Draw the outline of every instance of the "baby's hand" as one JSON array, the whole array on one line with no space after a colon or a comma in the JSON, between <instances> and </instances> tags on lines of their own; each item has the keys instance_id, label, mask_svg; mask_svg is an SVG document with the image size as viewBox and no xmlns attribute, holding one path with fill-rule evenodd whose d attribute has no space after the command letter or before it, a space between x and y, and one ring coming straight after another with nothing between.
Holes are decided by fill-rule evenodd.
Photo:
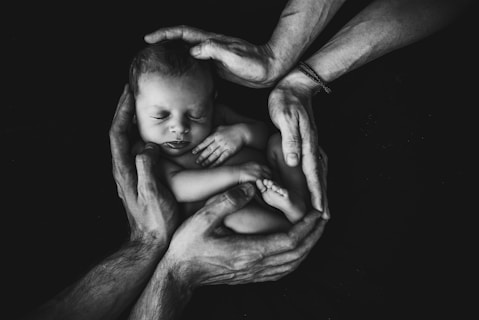
<instances>
[{"instance_id":1,"label":"baby's hand","mask_svg":"<svg viewBox=\"0 0 479 320\"><path fill-rule=\"evenodd\" d=\"M239 166L239 174L238 183L241 184L247 182L254 182L259 179L271 179L272 174L270 169L266 165L261 165L255 162L248 162Z\"/></svg>"},{"instance_id":2,"label":"baby's hand","mask_svg":"<svg viewBox=\"0 0 479 320\"><path fill-rule=\"evenodd\" d=\"M206 167L206 166L215 167L222 163L231 156L238 152L244 144L245 140L241 125L237 125L219 126L215 131L192 150L192 154L196 154L201 151L201 152L196 161L199 165Z\"/></svg>"}]
</instances>

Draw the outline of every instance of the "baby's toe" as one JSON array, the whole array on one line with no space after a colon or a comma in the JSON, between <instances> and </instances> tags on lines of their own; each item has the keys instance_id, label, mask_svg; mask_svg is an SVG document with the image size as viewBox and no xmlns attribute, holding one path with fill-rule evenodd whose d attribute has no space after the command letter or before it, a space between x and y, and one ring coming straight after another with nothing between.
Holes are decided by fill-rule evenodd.
<instances>
[{"instance_id":1,"label":"baby's toe","mask_svg":"<svg viewBox=\"0 0 479 320\"><path fill-rule=\"evenodd\" d=\"M267 179L264 179L263 182L266 188L271 188L273 184L271 180Z\"/></svg>"},{"instance_id":2,"label":"baby's toe","mask_svg":"<svg viewBox=\"0 0 479 320\"><path fill-rule=\"evenodd\" d=\"M265 192L267 189L264 183L261 179L257 179L256 181L256 185L257 187L260 191L261 192Z\"/></svg>"}]
</instances>

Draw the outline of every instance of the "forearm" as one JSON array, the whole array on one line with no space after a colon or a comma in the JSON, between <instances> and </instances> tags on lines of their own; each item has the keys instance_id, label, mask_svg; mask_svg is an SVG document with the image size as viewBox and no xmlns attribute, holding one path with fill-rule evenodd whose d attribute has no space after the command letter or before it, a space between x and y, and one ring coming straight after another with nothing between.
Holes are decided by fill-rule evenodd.
<instances>
[{"instance_id":1,"label":"forearm","mask_svg":"<svg viewBox=\"0 0 479 320\"><path fill-rule=\"evenodd\" d=\"M171 189L175 196L178 202L192 202L206 199L231 187L238 184L239 174L235 167L231 166L224 166L216 168L195 170L183 170L179 172L171 174L170 181Z\"/></svg>"},{"instance_id":2,"label":"forearm","mask_svg":"<svg viewBox=\"0 0 479 320\"><path fill-rule=\"evenodd\" d=\"M332 39L311 57L307 61L324 80L328 82L335 80L344 74L392 51L410 44L428 36L443 27L456 17L468 2L463 0L388 0L384 1L374 1L343 27Z\"/></svg>"},{"instance_id":3,"label":"forearm","mask_svg":"<svg viewBox=\"0 0 479 320\"><path fill-rule=\"evenodd\" d=\"M181 278L175 267L171 266L166 256L165 259L161 260L156 269L148 284L133 308L129 318L133 320L142 319L166 319L171 320L179 318L184 308L189 301L191 297L193 289L187 281Z\"/></svg>"},{"instance_id":4,"label":"forearm","mask_svg":"<svg viewBox=\"0 0 479 320\"><path fill-rule=\"evenodd\" d=\"M163 255L167 246L163 241L159 242L155 239L149 238L140 240L131 240L117 252L107 258L96 266L81 279L24 319L47 319L51 320L60 319L86 319L90 320L101 319L116 319L133 301L138 296L155 269L156 265Z\"/></svg>"},{"instance_id":5,"label":"forearm","mask_svg":"<svg viewBox=\"0 0 479 320\"><path fill-rule=\"evenodd\" d=\"M276 27L267 45L270 47L274 57L274 74L275 78L279 78L287 72L290 68L294 66L304 52L328 23L345 1L346 0L289 0L282 12Z\"/></svg>"}]
</instances>

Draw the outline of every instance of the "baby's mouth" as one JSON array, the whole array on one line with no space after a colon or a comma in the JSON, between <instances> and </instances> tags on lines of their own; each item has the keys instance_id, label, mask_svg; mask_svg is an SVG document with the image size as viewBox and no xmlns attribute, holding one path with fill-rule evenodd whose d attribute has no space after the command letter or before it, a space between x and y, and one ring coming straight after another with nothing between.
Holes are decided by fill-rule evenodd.
<instances>
[{"instance_id":1,"label":"baby's mouth","mask_svg":"<svg viewBox=\"0 0 479 320\"><path fill-rule=\"evenodd\" d=\"M189 145L191 143L188 141L169 141L162 144L169 148L174 149L181 149Z\"/></svg>"}]
</instances>

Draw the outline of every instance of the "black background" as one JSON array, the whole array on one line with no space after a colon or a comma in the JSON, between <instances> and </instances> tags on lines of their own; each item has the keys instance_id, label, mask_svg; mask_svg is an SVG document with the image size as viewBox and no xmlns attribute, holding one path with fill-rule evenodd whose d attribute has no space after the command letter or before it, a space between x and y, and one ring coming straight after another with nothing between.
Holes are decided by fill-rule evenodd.
<instances>
[{"instance_id":1,"label":"black background","mask_svg":"<svg viewBox=\"0 0 479 320\"><path fill-rule=\"evenodd\" d=\"M293 319L420 318L433 315L459 316L469 304L466 293L471 281L467 272L474 252L469 249L471 219L476 212L472 206L472 154L477 144L473 138L475 120L477 52L475 48L474 11L472 7L452 24L429 38L385 56L333 82L331 95L320 94L313 100L320 142L329 157L329 194L332 217L324 235L298 270L278 282L237 286L219 286L198 288L183 318L234 319ZM143 35L164 26L186 24L260 43L267 41L285 3L280 1L201 1L177 1L173 4L158 1L106 7L95 5L32 5L21 3L5 11L6 19L3 68L4 79L1 123L2 161L1 170L2 196L4 291L7 297L3 310L12 315L23 314L54 295L107 255L115 251L127 237L127 221L112 178L108 131L117 102L127 78L130 58L143 44ZM220 86L220 99L244 113L267 120L267 89L250 89L223 82ZM310 49L318 48L368 1L349 1Z\"/></svg>"}]
</instances>

